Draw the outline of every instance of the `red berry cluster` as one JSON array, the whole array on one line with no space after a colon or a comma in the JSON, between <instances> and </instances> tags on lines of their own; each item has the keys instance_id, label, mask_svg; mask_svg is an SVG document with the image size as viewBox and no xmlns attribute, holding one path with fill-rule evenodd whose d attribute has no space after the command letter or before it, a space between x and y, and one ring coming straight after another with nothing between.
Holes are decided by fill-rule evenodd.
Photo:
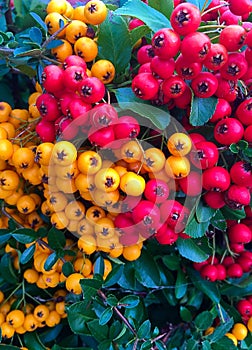
<instances>
[{"instance_id":1,"label":"red berry cluster","mask_svg":"<svg viewBox=\"0 0 252 350\"><path fill-rule=\"evenodd\" d=\"M76 120L75 125L65 133L64 138L69 139L73 138L78 132L78 126L86 127L87 123L87 112L92 109L92 104L100 101L105 96L105 86L98 78L87 75L87 68L86 63L81 57L74 55L69 55L63 63L62 67L55 65L49 65L44 68L42 75L42 82L45 92L38 97L36 101L36 105L40 114L43 119L36 125L36 130L42 141L52 142L60 134L71 124L73 120Z\"/></svg>"},{"instance_id":2,"label":"red berry cluster","mask_svg":"<svg viewBox=\"0 0 252 350\"><path fill-rule=\"evenodd\" d=\"M238 311L241 315L242 318L245 323L252 317L252 295L248 295L243 299L239 300L236 306L236 307Z\"/></svg>"}]
</instances>

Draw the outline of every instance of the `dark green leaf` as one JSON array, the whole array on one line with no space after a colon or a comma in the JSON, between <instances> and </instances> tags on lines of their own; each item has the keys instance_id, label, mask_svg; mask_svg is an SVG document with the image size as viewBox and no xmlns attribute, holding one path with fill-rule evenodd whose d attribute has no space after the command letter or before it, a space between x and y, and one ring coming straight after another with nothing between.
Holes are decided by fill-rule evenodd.
<instances>
[{"instance_id":1,"label":"dark green leaf","mask_svg":"<svg viewBox=\"0 0 252 350\"><path fill-rule=\"evenodd\" d=\"M169 125L170 121L170 115L168 111L150 105L150 103L142 100L142 101L136 97L131 88L118 88L115 92L116 97L120 108L125 109L129 109L134 112L138 114L142 117L147 119L146 126L144 122L144 126L148 127L148 120L158 128L158 129L163 130Z\"/></svg>"},{"instance_id":2,"label":"dark green leaf","mask_svg":"<svg viewBox=\"0 0 252 350\"><path fill-rule=\"evenodd\" d=\"M16 68L17 69L22 73L26 75L31 78L32 78L36 75L36 71L30 66L26 65L17 65Z\"/></svg>"},{"instance_id":3,"label":"dark green leaf","mask_svg":"<svg viewBox=\"0 0 252 350\"><path fill-rule=\"evenodd\" d=\"M230 151L235 154L238 154L239 152L239 148L237 144L233 143L229 146Z\"/></svg>"},{"instance_id":4,"label":"dark green leaf","mask_svg":"<svg viewBox=\"0 0 252 350\"><path fill-rule=\"evenodd\" d=\"M207 229L208 229L209 223L208 221L204 222L198 222L195 216L187 223L187 224L185 228L185 233L192 237L193 238L199 238L205 236Z\"/></svg>"},{"instance_id":5,"label":"dark green leaf","mask_svg":"<svg viewBox=\"0 0 252 350\"><path fill-rule=\"evenodd\" d=\"M56 262L58 261L58 257L56 252L54 252L50 254L46 260L44 264L44 269L47 271L51 270L51 269Z\"/></svg>"},{"instance_id":6,"label":"dark green leaf","mask_svg":"<svg viewBox=\"0 0 252 350\"><path fill-rule=\"evenodd\" d=\"M120 8L114 12L118 15L130 16L141 20L154 32L155 32L162 28L170 28L170 21L161 13L153 8L149 7L148 5L143 2L139 0L129 0Z\"/></svg>"},{"instance_id":7,"label":"dark green leaf","mask_svg":"<svg viewBox=\"0 0 252 350\"><path fill-rule=\"evenodd\" d=\"M211 224L216 228L222 231L226 231L227 227L227 224L225 219L221 211L219 209L215 211L215 215L214 216L210 221Z\"/></svg>"},{"instance_id":8,"label":"dark green leaf","mask_svg":"<svg viewBox=\"0 0 252 350\"><path fill-rule=\"evenodd\" d=\"M50 50L54 48L63 44L63 41L58 39L57 40L53 40L49 42L46 46L47 49Z\"/></svg>"},{"instance_id":9,"label":"dark green leaf","mask_svg":"<svg viewBox=\"0 0 252 350\"><path fill-rule=\"evenodd\" d=\"M194 95L191 107L190 116L190 124L194 126L200 126L205 124L212 116L215 110L217 102L217 97L201 98L195 97Z\"/></svg>"},{"instance_id":10,"label":"dark green leaf","mask_svg":"<svg viewBox=\"0 0 252 350\"><path fill-rule=\"evenodd\" d=\"M201 201L200 200L196 209L196 217L199 223L200 222L208 222L215 214L216 210L208 206L204 205L205 204Z\"/></svg>"},{"instance_id":11,"label":"dark green leaf","mask_svg":"<svg viewBox=\"0 0 252 350\"><path fill-rule=\"evenodd\" d=\"M35 250L37 245L33 244L23 251L20 257L20 262L21 264L25 264L29 261L31 260L34 255Z\"/></svg>"},{"instance_id":12,"label":"dark green leaf","mask_svg":"<svg viewBox=\"0 0 252 350\"><path fill-rule=\"evenodd\" d=\"M138 296L133 295L130 295L126 296L121 299L120 299L119 303L124 307L128 309L129 308L133 308L137 306L139 304L140 300Z\"/></svg>"},{"instance_id":13,"label":"dark green leaf","mask_svg":"<svg viewBox=\"0 0 252 350\"><path fill-rule=\"evenodd\" d=\"M174 271L178 270L178 269L180 265L180 260L178 256L176 255L164 255L162 258L163 263L171 270Z\"/></svg>"},{"instance_id":14,"label":"dark green leaf","mask_svg":"<svg viewBox=\"0 0 252 350\"><path fill-rule=\"evenodd\" d=\"M29 36L32 41L40 45L42 41L42 33L40 29L36 27L32 27L29 32Z\"/></svg>"},{"instance_id":15,"label":"dark green leaf","mask_svg":"<svg viewBox=\"0 0 252 350\"><path fill-rule=\"evenodd\" d=\"M112 342L110 341L112 340L106 340L102 341L100 344L99 342L98 349L99 350L114 350L114 347Z\"/></svg>"},{"instance_id":16,"label":"dark green leaf","mask_svg":"<svg viewBox=\"0 0 252 350\"><path fill-rule=\"evenodd\" d=\"M18 282L18 279L13 268L12 262L10 254L7 254L7 253L3 255L1 259L1 265L0 274L3 278L6 281L10 283L15 284Z\"/></svg>"},{"instance_id":17,"label":"dark green leaf","mask_svg":"<svg viewBox=\"0 0 252 350\"><path fill-rule=\"evenodd\" d=\"M86 329L87 322L96 319L96 315L88 301L81 301L75 303L68 307L67 314L68 312L68 321L71 329L74 333L79 334L88 334L89 332L87 328Z\"/></svg>"},{"instance_id":18,"label":"dark green leaf","mask_svg":"<svg viewBox=\"0 0 252 350\"><path fill-rule=\"evenodd\" d=\"M234 210L228 207L229 206L224 206L221 210L222 213L225 218L226 219L235 220L239 220L245 218L246 216L244 209L244 208L240 210Z\"/></svg>"},{"instance_id":19,"label":"dark green leaf","mask_svg":"<svg viewBox=\"0 0 252 350\"><path fill-rule=\"evenodd\" d=\"M100 316L99 321L99 325L103 325L107 324L112 317L113 315L113 310L110 306L109 308L106 308L102 314Z\"/></svg>"},{"instance_id":20,"label":"dark green leaf","mask_svg":"<svg viewBox=\"0 0 252 350\"><path fill-rule=\"evenodd\" d=\"M174 1L172 0L149 0L148 3L148 5L160 12L164 15L169 19L173 10L174 6Z\"/></svg>"},{"instance_id":21,"label":"dark green leaf","mask_svg":"<svg viewBox=\"0 0 252 350\"><path fill-rule=\"evenodd\" d=\"M137 335L139 339L143 339L147 337L147 339L150 335L151 328L151 324L149 320L147 320L143 322L139 328L137 332Z\"/></svg>"},{"instance_id":22,"label":"dark green leaf","mask_svg":"<svg viewBox=\"0 0 252 350\"><path fill-rule=\"evenodd\" d=\"M192 314L190 310L186 307L181 305L180 308L180 315L181 319L185 322L190 322L192 319Z\"/></svg>"},{"instance_id":23,"label":"dark green leaf","mask_svg":"<svg viewBox=\"0 0 252 350\"><path fill-rule=\"evenodd\" d=\"M227 337L223 336L223 338L217 342L212 344L212 350L237 350L237 347L235 346L233 341Z\"/></svg>"},{"instance_id":24,"label":"dark green leaf","mask_svg":"<svg viewBox=\"0 0 252 350\"><path fill-rule=\"evenodd\" d=\"M151 255L146 250L142 250L142 252L140 258L135 261L134 260L135 274L137 279L140 283L146 287L153 288L159 286L160 282L160 276L158 266L157 264Z\"/></svg>"},{"instance_id":25,"label":"dark green leaf","mask_svg":"<svg viewBox=\"0 0 252 350\"><path fill-rule=\"evenodd\" d=\"M13 346L11 345L4 344L0 344L0 350L2 347L2 350L20 350L20 347Z\"/></svg>"},{"instance_id":26,"label":"dark green leaf","mask_svg":"<svg viewBox=\"0 0 252 350\"><path fill-rule=\"evenodd\" d=\"M205 311L196 316L195 321L194 320L196 327L200 330L205 330L211 326L213 322L214 318L214 316L209 311Z\"/></svg>"},{"instance_id":27,"label":"dark green leaf","mask_svg":"<svg viewBox=\"0 0 252 350\"><path fill-rule=\"evenodd\" d=\"M197 262L201 262L206 260L209 256L209 247L208 250L206 245L205 245L203 239L202 241L193 239L185 239L179 238L176 242L180 255L192 261Z\"/></svg>"},{"instance_id":28,"label":"dark green leaf","mask_svg":"<svg viewBox=\"0 0 252 350\"><path fill-rule=\"evenodd\" d=\"M106 305L113 307L118 305L118 300L116 296L112 294L109 294L106 300Z\"/></svg>"},{"instance_id":29,"label":"dark green leaf","mask_svg":"<svg viewBox=\"0 0 252 350\"><path fill-rule=\"evenodd\" d=\"M64 234L63 232L52 227L49 231L48 234L48 243L51 248L52 249L58 251L56 250L60 250L64 248L66 243L66 239Z\"/></svg>"},{"instance_id":30,"label":"dark green leaf","mask_svg":"<svg viewBox=\"0 0 252 350\"><path fill-rule=\"evenodd\" d=\"M33 18L45 31L46 33L47 31L47 27L45 23L37 13L31 12L30 13L30 14Z\"/></svg>"},{"instance_id":31,"label":"dark green leaf","mask_svg":"<svg viewBox=\"0 0 252 350\"><path fill-rule=\"evenodd\" d=\"M175 295L177 299L181 299L186 293L187 289L188 282L187 284L185 273L181 270L183 269L179 269L177 275L177 277L175 287Z\"/></svg>"},{"instance_id":32,"label":"dark green leaf","mask_svg":"<svg viewBox=\"0 0 252 350\"><path fill-rule=\"evenodd\" d=\"M106 325L101 325L98 319L93 319L95 320L89 321L87 325L89 329L91 334L94 338L100 342L108 338L108 326Z\"/></svg>"},{"instance_id":33,"label":"dark green leaf","mask_svg":"<svg viewBox=\"0 0 252 350\"><path fill-rule=\"evenodd\" d=\"M208 340L212 342L216 342L220 341L221 338L228 332L229 332L232 327L234 323L233 319L231 317L229 320L225 320L225 323L221 323L218 327L216 327L213 333L208 336Z\"/></svg>"},{"instance_id":34,"label":"dark green leaf","mask_svg":"<svg viewBox=\"0 0 252 350\"><path fill-rule=\"evenodd\" d=\"M192 283L200 290L209 298L215 303L219 303L221 298L219 290L217 285L209 281L207 281L201 278L200 274L196 271L188 268L187 270L188 274L191 279Z\"/></svg>"},{"instance_id":35,"label":"dark green leaf","mask_svg":"<svg viewBox=\"0 0 252 350\"><path fill-rule=\"evenodd\" d=\"M38 334L35 332L28 332L24 334L24 342L26 346L29 350L45 350L46 348L42 343L40 339Z\"/></svg>"},{"instance_id":36,"label":"dark green leaf","mask_svg":"<svg viewBox=\"0 0 252 350\"><path fill-rule=\"evenodd\" d=\"M27 47L20 47L14 50L14 56L17 57L27 57L31 56L33 57L37 57L41 55L41 50L39 49L34 49Z\"/></svg>"},{"instance_id":37,"label":"dark green leaf","mask_svg":"<svg viewBox=\"0 0 252 350\"><path fill-rule=\"evenodd\" d=\"M197 340L193 338L189 339L186 343L186 349L195 350L199 350L199 344Z\"/></svg>"},{"instance_id":38,"label":"dark green leaf","mask_svg":"<svg viewBox=\"0 0 252 350\"><path fill-rule=\"evenodd\" d=\"M62 267L62 271L65 276L68 276L74 272L74 270L73 266L71 262L68 261L64 263Z\"/></svg>"},{"instance_id":39,"label":"dark green leaf","mask_svg":"<svg viewBox=\"0 0 252 350\"><path fill-rule=\"evenodd\" d=\"M102 277L99 275L93 275L95 276L91 279L82 279L80 282L84 295L86 301L88 302L92 300L94 296L96 296L98 291L102 286Z\"/></svg>"},{"instance_id":40,"label":"dark green leaf","mask_svg":"<svg viewBox=\"0 0 252 350\"><path fill-rule=\"evenodd\" d=\"M243 151L243 153L244 155L251 158L252 156L252 148L250 147L248 148Z\"/></svg>"},{"instance_id":41,"label":"dark green leaf","mask_svg":"<svg viewBox=\"0 0 252 350\"><path fill-rule=\"evenodd\" d=\"M124 270L124 265L120 264L121 265L115 265L112 270L106 278L105 282L103 283L103 287L110 287L117 283L118 283L119 278L122 276L123 268Z\"/></svg>"},{"instance_id":42,"label":"dark green leaf","mask_svg":"<svg viewBox=\"0 0 252 350\"><path fill-rule=\"evenodd\" d=\"M131 46L134 47L134 46L138 41L140 39L146 35L150 33L150 30L148 26L143 25L138 27L137 27L130 31Z\"/></svg>"},{"instance_id":43,"label":"dark green leaf","mask_svg":"<svg viewBox=\"0 0 252 350\"><path fill-rule=\"evenodd\" d=\"M131 57L131 40L127 24L125 20L121 17L114 15L114 13L110 12L105 21L100 25L99 32L98 40L99 50L99 58L108 60L112 62L115 67L117 74L123 73L129 65Z\"/></svg>"},{"instance_id":44,"label":"dark green leaf","mask_svg":"<svg viewBox=\"0 0 252 350\"><path fill-rule=\"evenodd\" d=\"M104 258L100 255L95 261L93 268L94 268L94 272L95 274L99 274L103 276L104 272Z\"/></svg>"}]
</instances>

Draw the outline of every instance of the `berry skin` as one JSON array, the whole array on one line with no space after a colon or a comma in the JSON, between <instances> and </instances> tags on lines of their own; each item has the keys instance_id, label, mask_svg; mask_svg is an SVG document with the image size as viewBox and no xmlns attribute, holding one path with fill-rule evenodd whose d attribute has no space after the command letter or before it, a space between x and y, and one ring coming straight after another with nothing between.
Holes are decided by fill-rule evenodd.
<instances>
[{"instance_id":1,"label":"berry skin","mask_svg":"<svg viewBox=\"0 0 252 350\"><path fill-rule=\"evenodd\" d=\"M218 191L222 192L228 189L230 185L230 176L228 171L224 168L220 166L215 166L217 167L210 168L205 170L202 175L203 177L203 183L202 185L204 189L211 191Z\"/></svg>"},{"instance_id":2,"label":"berry skin","mask_svg":"<svg viewBox=\"0 0 252 350\"><path fill-rule=\"evenodd\" d=\"M240 223L237 223L229 228L228 231L227 231L230 242L235 243L242 243L246 244L250 242L252 238L252 234L250 229L249 228L249 227L244 224Z\"/></svg>"},{"instance_id":3,"label":"berry skin","mask_svg":"<svg viewBox=\"0 0 252 350\"><path fill-rule=\"evenodd\" d=\"M222 30L220 34L219 43L226 47L227 51L231 51L230 52L239 50L243 45L245 40L246 35L246 31L245 30L242 26L238 25L228 25Z\"/></svg>"},{"instance_id":4,"label":"berry skin","mask_svg":"<svg viewBox=\"0 0 252 350\"><path fill-rule=\"evenodd\" d=\"M225 195L225 201L228 206L233 209L242 209L244 206L249 205L251 197L250 192L248 188L244 186L232 184L226 192Z\"/></svg>"},{"instance_id":5,"label":"berry skin","mask_svg":"<svg viewBox=\"0 0 252 350\"><path fill-rule=\"evenodd\" d=\"M214 132L214 137L216 141L223 145L231 145L232 143L236 143L242 139L244 133L244 129L243 126L240 121L234 118L226 118L222 120L221 120L215 125Z\"/></svg>"},{"instance_id":6,"label":"berry skin","mask_svg":"<svg viewBox=\"0 0 252 350\"><path fill-rule=\"evenodd\" d=\"M184 58L188 60L188 62L203 62L204 60L207 56L209 52L211 47L211 43L209 37L206 35L202 33L198 32L194 32L185 36L181 44L181 52L184 57Z\"/></svg>"},{"instance_id":7,"label":"berry skin","mask_svg":"<svg viewBox=\"0 0 252 350\"><path fill-rule=\"evenodd\" d=\"M154 98L157 94L159 89L159 84L157 80L149 73L140 73L133 78L132 83L132 89L135 95L139 98L145 100L150 100Z\"/></svg>"},{"instance_id":8,"label":"berry skin","mask_svg":"<svg viewBox=\"0 0 252 350\"><path fill-rule=\"evenodd\" d=\"M215 265L204 265L200 271L201 277L212 282L214 282L216 281L218 277L218 273L217 268Z\"/></svg>"},{"instance_id":9,"label":"berry skin","mask_svg":"<svg viewBox=\"0 0 252 350\"><path fill-rule=\"evenodd\" d=\"M169 28L163 28L159 30L153 35L151 43L154 51L155 55L157 55L161 58L166 59L176 56L179 50L181 41L179 36L176 32Z\"/></svg>"},{"instance_id":10,"label":"berry skin","mask_svg":"<svg viewBox=\"0 0 252 350\"><path fill-rule=\"evenodd\" d=\"M217 79L212 73L208 72L201 72L192 80L191 85L192 89L196 97L207 98L215 94L216 91L218 87L218 81Z\"/></svg>"},{"instance_id":11,"label":"berry skin","mask_svg":"<svg viewBox=\"0 0 252 350\"><path fill-rule=\"evenodd\" d=\"M201 20L201 15L199 10L195 5L188 3L182 3L177 6L176 7L173 11L170 18L171 24L175 32L179 34L184 36L197 30L200 24Z\"/></svg>"}]
</instances>

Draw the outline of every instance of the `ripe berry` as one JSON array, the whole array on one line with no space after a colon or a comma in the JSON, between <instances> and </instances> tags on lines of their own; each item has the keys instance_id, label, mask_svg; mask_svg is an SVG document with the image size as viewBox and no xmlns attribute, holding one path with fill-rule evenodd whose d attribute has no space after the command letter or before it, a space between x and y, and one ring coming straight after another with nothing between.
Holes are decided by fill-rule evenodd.
<instances>
[{"instance_id":1,"label":"ripe berry","mask_svg":"<svg viewBox=\"0 0 252 350\"><path fill-rule=\"evenodd\" d=\"M195 144L195 151L193 150L190 154L190 159L193 165L200 169L205 169L213 167L217 162L219 157L219 152L217 147L213 142L209 141L200 141Z\"/></svg>"},{"instance_id":2,"label":"ripe berry","mask_svg":"<svg viewBox=\"0 0 252 350\"><path fill-rule=\"evenodd\" d=\"M228 234L229 240L233 243L243 243L245 244L250 243L251 239L252 239L252 235L251 231L246 225L241 223L237 223L229 228L227 232Z\"/></svg>"},{"instance_id":3,"label":"ripe berry","mask_svg":"<svg viewBox=\"0 0 252 350\"><path fill-rule=\"evenodd\" d=\"M237 263L234 263L230 265L227 268L227 276L231 278L238 278L242 277L243 273L242 267Z\"/></svg>"},{"instance_id":4,"label":"ripe berry","mask_svg":"<svg viewBox=\"0 0 252 350\"><path fill-rule=\"evenodd\" d=\"M158 179L152 179L148 181L147 181L144 192L146 199L157 204L159 204L163 202L168 198L169 194L169 189L168 185L165 181Z\"/></svg>"},{"instance_id":5,"label":"ripe berry","mask_svg":"<svg viewBox=\"0 0 252 350\"><path fill-rule=\"evenodd\" d=\"M247 72L248 66L246 59L243 54L234 52L236 53L230 53L228 56L227 62L219 69L220 73L223 78L229 80L237 80L239 79Z\"/></svg>"},{"instance_id":6,"label":"ripe berry","mask_svg":"<svg viewBox=\"0 0 252 350\"><path fill-rule=\"evenodd\" d=\"M145 100L150 100L154 98L157 94L159 89L159 84L157 80L149 73L140 73L135 76L132 81L132 89L135 95L139 98Z\"/></svg>"},{"instance_id":7,"label":"ripe berry","mask_svg":"<svg viewBox=\"0 0 252 350\"><path fill-rule=\"evenodd\" d=\"M54 121L60 116L60 112L58 104L58 101L52 94L44 93L38 97L36 101L36 105L41 115L45 120L50 121Z\"/></svg>"},{"instance_id":8,"label":"ripe berry","mask_svg":"<svg viewBox=\"0 0 252 350\"><path fill-rule=\"evenodd\" d=\"M203 62L204 60L207 56L209 52L211 45L211 43L209 37L203 33L198 32L194 32L185 36L181 44L181 52L185 59L186 59L190 62Z\"/></svg>"},{"instance_id":9,"label":"ripe berry","mask_svg":"<svg viewBox=\"0 0 252 350\"><path fill-rule=\"evenodd\" d=\"M244 300L239 300L236 306L237 309L239 313L243 316L252 316L252 305L248 300L242 299Z\"/></svg>"},{"instance_id":10,"label":"ripe berry","mask_svg":"<svg viewBox=\"0 0 252 350\"><path fill-rule=\"evenodd\" d=\"M171 15L170 20L171 21L171 25L176 32L180 35L184 36L192 32L195 32L198 28L201 22L201 15L199 10L195 5L188 3L182 3L177 6L176 6Z\"/></svg>"},{"instance_id":11,"label":"ripe berry","mask_svg":"<svg viewBox=\"0 0 252 350\"><path fill-rule=\"evenodd\" d=\"M213 71L217 71L218 70L226 63L228 59L228 55L227 50L224 45L218 44L219 43L215 44L212 44L210 49L209 52L209 53L204 61L204 66L208 69Z\"/></svg>"},{"instance_id":12,"label":"ripe berry","mask_svg":"<svg viewBox=\"0 0 252 350\"><path fill-rule=\"evenodd\" d=\"M230 176L228 171L224 168L220 166L216 166L205 170L204 171L202 175L203 177L203 185L202 183L203 188L209 191L218 191L222 192L228 189L230 185Z\"/></svg>"},{"instance_id":13,"label":"ripe berry","mask_svg":"<svg viewBox=\"0 0 252 350\"><path fill-rule=\"evenodd\" d=\"M247 99L246 99L240 104L236 110L235 114L237 118L241 121L243 125L251 125L252 123L252 99L251 97Z\"/></svg>"},{"instance_id":14,"label":"ripe berry","mask_svg":"<svg viewBox=\"0 0 252 350\"><path fill-rule=\"evenodd\" d=\"M84 82L83 81L87 76L86 71L83 67L77 66L70 66L64 70L63 77L63 83L65 87L75 92L75 91L79 90L80 85Z\"/></svg>"},{"instance_id":15,"label":"ripe berry","mask_svg":"<svg viewBox=\"0 0 252 350\"><path fill-rule=\"evenodd\" d=\"M248 188L244 186L234 184L229 187L230 188L226 191L224 199L226 203L230 208L235 209L242 209L243 207L244 206L249 204L251 199L250 192Z\"/></svg>"},{"instance_id":16,"label":"ripe berry","mask_svg":"<svg viewBox=\"0 0 252 350\"><path fill-rule=\"evenodd\" d=\"M221 31L219 39L219 43L226 47L227 51L237 51L243 46L245 39L246 35L246 31L245 30L242 26L234 24L235 25L228 25Z\"/></svg>"},{"instance_id":17,"label":"ripe berry","mask_svg":"<svg viewBox=\"0 0 252 350\"><path fill-rule=\"evenodd\" d=\"M144 45L140 47L137 53L137 60L140 65L142 65L146 63L151 62L152 58L155 56L154 51L152 45L148 44L149 45Z\"/></svg>"},{"instance_id":18,"label":"ripe berry","mask_svg":"<svg viewBox=\"0 0 252 350\"><path fill-rule=\"evenodd\" d=\"M215 125L214 132L214 137L216 141L223 145L231 145L232 143L236 143L241 140L243 136L244 130L243 126L240 121L234 118L226 118L222 120L221 120Z\"/></svg>"},{"instance_id":19,"label":"ripe berry","mask_svg":"<svg viewBox=\"0 0 252 350\"><path fill-rule=\"evenodd\" d=\"M218 209L222 208L226 204L224 200L224 197L223 192L222 192L208 191L210 192L206 192L203 196L203 198L206 204L210 207L214 209Z\"/></svg>"},{"instance_id":20,"label":"ripe berry","mask_svg":"<svg viewBox=\"0 0 252 350\"><path fill-rule=\"evenodd\" d=\"M200 271L201 277L212 282L215 282L217 280L218 274L217 267L214 265L204 265Z\"/></svg>"},{"instance_id":21,"label":"ripe berry","mask_svg":"<svg viewBox=\"0 0 252 350\"><path fill-rule=\"evenodd\" d=\"M216 91L218 87L218 81L217 79L212 73L208 72L201 72L191 81L191 86L196 97L207 98L215 94Z\"/></svg>"},{"instance_id":22,"label":"ripe berry","mask_svg":"<svg viewBox=\"0 0 252 350\"><path fill-rule=\"evenodd\" d=\"M224 99L220 98L218 98L216 106L214 113L210 119L208 120L213 123L214 123L226 117L228 117L231 115L232 111L232 109L230 103Z\"/></svg>"},{"instance_id":23,"label":"ripe berry","mask_svg":"<svg viewBox=\"0 0 252 350\"><path fill-rule=\"evenodd\" d=\"M169 28L163 28L159 30L153 35L151 42L155 55L157 55L161 58L166 59L176 56L179 50L181 41L179 36L176 32Z\"/></svg>"},{"instance_id":24,"label":"ripe berry","mask_svg":"<svg viewBox=\"0 0 252 350\"><path fill-rule=\"evenodd\" d=\"M181 53L177 58L175 62L175 69L178 75L182 77L183 79L188 80L194 79L201 71L202 67L202 64L198 62L188 62L188 61Z\"/></svg>"},{"instance_id":25,"label":"ripe berry","mask_svg":"<svg viewBox=\"0 0 252 350\"><path fill-rule=\"evenodd\" d=\"M47 65L43 70L41 78L42 78L42 82L43 86L49 94L50 93L54 93L62 90L63 88L63 71L59 66L55 65Z\"/></svg>"},{"instance_id":26,"label":"ripe berry","mask_svg":"<svg viewBox=\"0 0 252 350\"><path fill-rule=\"evenodd\" d=\"M230 170L230 174L232 181L233 182L238 185L252 187L252 165L248 162L242 161L238 161L231 166Z\"/></svg>"},{"instance_id":27,"label":"ripe berry","mask_svg":"<svg viewBox=\"0 0 252 350\"><path fill-rule=\"evenodd\" d=\"M84 102L91 104L99 102L104 96L105 94L105 87L104 85L98 78L94 77L86 77L82 82L79 87L79 92Z\"/></svg>"},{"instance_id":28,"label":"ripe berry","mask_svg":"<svg viewBox=\"0 0 252 350\"><path fill-rule=\"evenodd\" d=\"M163 59L158 56L154 56L151 61L150 63L150 67L152 71L153 72L159 77L163 79L165 79L169 78L173 74L175 67L175 63L174 58L164 59Z\"/></svg>"},{"instance_id":29,"label":"ripe berry","mask_svg":"<svg viewBox=\"0 0 252 350\"><path fill-rule=\"evenodd\" d=\"M167 79L164 80L161 84L161 90L166 97L169 98L173 98L175 99L183 94L186 88L186 84L182 78L178 76L174 75L173 75Z\"/></svg>"},{"instance_id":30,"label":"ripe berry","mask_svg":"<svg viewBox=\"0 0 252 350\"><path fill-rule=\"evenodd\" d=\"M139 123L135 117L129 116L125 115L127 116L121 116L113 127L114 127L114 131L115 137L117 139L119 139L136 138L138 135L140 131L140 127Z\"/></svg>"}]
</instances>

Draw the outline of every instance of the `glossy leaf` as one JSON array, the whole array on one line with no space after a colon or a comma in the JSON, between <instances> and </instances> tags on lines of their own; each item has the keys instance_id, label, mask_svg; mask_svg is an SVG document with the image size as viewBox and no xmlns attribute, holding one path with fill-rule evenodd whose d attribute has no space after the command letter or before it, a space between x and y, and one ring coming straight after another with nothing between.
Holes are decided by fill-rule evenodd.
<instances>
[{"instance_id":1,"label":"glossy leaf","mask_svg":"<svg viewBox=\"0 0 252 350\"><path fill-rule=\"evenodd\" d=\"M139 339L144 339L145 337L149 337L150 335L151 328L151 324L149 320L145 320L147 321L144 321L140 327L137 332L137 335Z\"/></svg>"},{"instance_id":2,"label":"glossy leaf","mask_svg":"<svg viewBox=\"0 0 252 350\"><path fill-rule=\"evenodd\" d=\"M140 116L146 119L146 122L143 122L143 125L147 127L152 127L148 120L158 128L158 129L163 130L169 125L170 121L170 115L167 109L165 110L155 107L151 106L148 102L138 99L133 92L131 88L118 88L115 92L116 97L120 108L124 109L128 109L136 113Z\"/></svg>"},{"instance_id":3,"label":"glossy leaf","mask_svg":"<svg viewBox=\"0 0 252 350\"><path fill-rule=\"evenodd\" d=\"M170 21L161 13L153 8L151 8L146 4L143 2L139 0L129 0L120 8L115 11L116 14L119 15L125 16L129 16L137 18L141 20L154 32L158 31L161 28L170 28Z\"/></svg>"},{"instance_id":4,"label":"glossy leaf","mask_svg":"<svg viewBox=\"0 0 252 350\"><path fill-rule=\"evenodd\" d=\"M174 1L172 0L149 0L148 3L148 5L155 9L164 15L169 19L174 8Z\"/></svg>"},{"instance_id":5,"label":"glossy leaf","mask_svg":"<svg viewBox=\"0 0 252 350\"><path fill-rule=\"evenodd\" d=\"M99 321L99 325L103 326L104 325L108 323L112 317L113 315L113 310L110 306L109 308L106 308L102 314L100 316Z\"/></svg>"},{"instance_id":6,"label":"glossy leaf","mask_svg":"<svg viewBox=\"0 0 252 350\"><path fill-rule=\"evenodd\" d=\"M122 17L118 16L111 12L110 12L105 21L100 25L99 32L98 40L99 50L99 59L106 59L112 62L115 68L117 74L124 72L126 68L129 65L131 57L131 40L130 35L126 21Z\"/></svg>"},{"instance_id":7,"label":"glossy leaf","mask_svg":"<svg viewBox=\"0 0 252 350\"><path fill-rule=\"evenodd\" d=\"M210 119L214 112L217 104L217 97L201 98L195 97L194 95L192 102L190 114L190 124L193 126L201 126L203 125Z\"/></svg>"},{"instance_id":8,"label":"glossy leaf","mask_svg":"<svg viewBox=\"0 0 252 350\"><path fill-rule=\"evenodd\" d=\"M192 261L197 262L201 262L206 260L209 256L209 247L208 249L206 245L204 245L204 241L201 241L193 239L185 239L179 238L176 242L180 255Z\"/></svg>"},{"instance_id":9,"label":"glossy leaf","mask_svg":"<svg viewBox=\"0 0 252 350\"><path fill-rule=\"evenodd\" d=\"M204 311L198 315L197 316L194 321L196 327L200 330L205 330L212 325L212 324L214 320L214 316L208 311Z\"/></svg>"},{"instance_id":10,"label":"glossy leaf","mask_svg":"<svg viewBox=\"0 0 252 350\"><path fill-rule=\"evenodd\" d=\"M179 269L177 275L177 277L175 285L175 295L177 299L180 299L186 294L188 283L187 284L185 273L181 270L183 269Z\"/></svg>"},{"instance_id":11,"label":"glossy leaf","mask_svg":"<svg viewBox=\"0 0 252 350\"><path fill-rule=\"evenodd\" d=\"M137 280L143 285L150 288L154 288L158 286L160 282L160 277L158 267L156 263L152 257L147 251L143 250L142 251L141 256L134 263L135 272Z\"/></svg>"},{"instance_id":12,"label":"glossy leaf","mask_svg":"<svg viewBox=\"0 0 252 350\"><path fill-rule=\"evenodd\" d=\"M23 251L20 257L20 262L21 264L25 264L31 260L34 255L35 250L37 245L33 244L31 245Z\"/></svg>"}]
</instances>

